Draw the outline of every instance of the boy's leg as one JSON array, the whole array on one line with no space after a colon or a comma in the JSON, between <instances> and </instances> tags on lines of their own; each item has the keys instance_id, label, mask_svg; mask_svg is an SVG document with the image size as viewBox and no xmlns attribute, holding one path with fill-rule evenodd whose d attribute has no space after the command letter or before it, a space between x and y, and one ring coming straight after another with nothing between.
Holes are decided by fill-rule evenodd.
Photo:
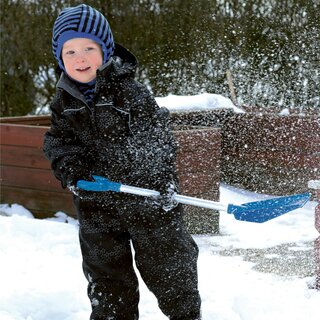
<instances>
[{"instance_id":1,"label":"boy's leg","mask_svg":"<svg viewBox=\"0 0 320 320\"><path fill-rule=\"evenodd\" d=\"M149 220L145 217L155 217L157 221L149 221L149 226L153 225L154 228L142 229L132 232L133 244L135 249L135 254L136 263L143 279L149 288L155 295L157 297L160 309L172 320L197 320L200 319L200 305L201 305L201 301L197 286L199 281L197 280L197 258L198 258L198 249L196 243L185 229L181 220L181 206L167 213L162 213L161 216L156 217L154 212L149 212L149 216L147 215L143 218ZM163 218L163 214L168 214L170 216Z\"/></svg>"},{"instance_id":2,"label":"boy's leg","mask_svg":"<svg viewBox=\"0 0 320 320\"><path fill-rule=\"evenodd\" d=\"M116 211L108 208L108 210L95 207L82 201L76 202L80 226L79 236L83 260L83 267L84 273L89 282L88 287L88 295L90 299L92 307L92 312L90 320L103 320L107 319L120 320L135 320L139 318L138 307L139 297L137 276L134 271L132 257L129 234L123 230L116 215Z\"/></svg>"}]
</instances>

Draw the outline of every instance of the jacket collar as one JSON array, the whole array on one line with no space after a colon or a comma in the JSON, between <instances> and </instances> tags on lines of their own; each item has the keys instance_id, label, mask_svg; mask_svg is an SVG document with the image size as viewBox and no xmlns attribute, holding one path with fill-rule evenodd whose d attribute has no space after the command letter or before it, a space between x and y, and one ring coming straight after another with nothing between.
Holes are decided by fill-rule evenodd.
<instances>
[{"instance_id":1,"label":"jacket collar","mask_svg":"<svg viewBox=\"0 0 320 320\"><path fill-rule=\"evenodd\" d=\"M77 86L75 82L74 82L63 72L62 71L60 78L57 83L56 87L59 88L60 88L66 91L75 98L80 100L86 104L88 104L86 100L84 95L81 92Z\"/></svg>"}]
</instances>

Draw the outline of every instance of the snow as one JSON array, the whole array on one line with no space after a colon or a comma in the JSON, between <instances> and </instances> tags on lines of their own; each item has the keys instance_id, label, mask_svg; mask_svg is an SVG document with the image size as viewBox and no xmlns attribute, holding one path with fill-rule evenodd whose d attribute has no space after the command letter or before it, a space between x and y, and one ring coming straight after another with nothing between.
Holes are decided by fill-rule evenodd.
<instances>
[{"instance_id":1,"label":"snow","mask_svg":"<svg viewBox=\"0 0 320 320\"><path fill-rule=\"evenodd\" d=\"M320 187L320 180L310 180L308 184L308 187L314 189L318 189L319 191Z\"/></svg>"},{"instance_id":2,"label":"snow","mask_svg":"<svg viewBox=\"0 0 320 320\"><path fill-rule=\"evenodd\" d=\"M291 258L298 252L311 257L313 253L313 241L319 236L314 227L314 209L317 202L309 201L304 207L262 224L237 221L230 215L220 212L220 235L194 235L200 250L198 266L199 276L199 288L202 299L203 320L279 320L314 320L318 319L320 292L307 287L312 279L312 273L287 275L282 275L274 268L262 271L256 268L256 263L247 258L256 250L260 254L267 250L264 258L268 261L281 257L281 252L267 253L268 249L283 245L291 245ZM56 217L43 220L35 219L28 210L17 204L11 205L1 204L0 213L0 320L84 320L89 318L90 305L86 295L86 281L82 273L77 221L61 212L57 213ZM140 279L141 300L139 308L142 320L162 320L167 318L158 310L156 299ZM270 196L253 193L226 185L221 185L221 202L240 203L264 199ZM297 269L308 267L298 264ZM290 265L296 260L292 259Z\"/></svg>"},{"instance_id":3,"label":"snow","mask_svg":"<svg viewBox=\"0 0 320 320\"><path fill-rule=\"evenodd\" d=\"M202 93L203 94L184 96L180 96L171 94L165 97L156 97L156 100L159 106L163 106L167 108L172 112L195 111L205 110L220 109L231 109L237 113L244 113L244 111L238 107L235 106L230 99L218 94Z\"/></svg>"},{"instance_id":4,"label":"snow","mask_svg":"<svg viewBox=\"0 0 320 320\"><path fill-rule=\"evenodd\" d=\"M286 116L290 114L290 112L288 108L284 108L284 109L280 111L279 115L281 115Z\"/></svg>"}]
</instances>

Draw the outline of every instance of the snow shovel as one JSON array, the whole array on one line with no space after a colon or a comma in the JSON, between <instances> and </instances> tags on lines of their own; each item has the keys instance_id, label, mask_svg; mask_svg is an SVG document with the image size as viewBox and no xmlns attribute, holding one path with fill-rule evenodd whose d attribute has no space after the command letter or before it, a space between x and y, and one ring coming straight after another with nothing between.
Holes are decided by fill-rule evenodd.
<instances>
[{"instance_id":1,"label":"snow shovel","mask_svg":"<svg viewBox=\"0 0 320 320\"><path fill-rule=\"evenodd\" d=\"M235 219L243 221L261 223L265 222L282 215L293 210L303 207L310 198L311 194L307 193L299 194L274 198L260 201L250 202L238 205L232 204L225 204L208 200L176 194L173 195L174 200L179 203L189 205L212 209L223 211L234 215ZM106 191L121 192L144 196L151 197L156 197L160 195L158 191L125 185L117 182L113 182L106 178L94 175L93 177L95 181L79 180L77 184L78 188L88 191L104 192Z\"/></svg>"}]
</instances>

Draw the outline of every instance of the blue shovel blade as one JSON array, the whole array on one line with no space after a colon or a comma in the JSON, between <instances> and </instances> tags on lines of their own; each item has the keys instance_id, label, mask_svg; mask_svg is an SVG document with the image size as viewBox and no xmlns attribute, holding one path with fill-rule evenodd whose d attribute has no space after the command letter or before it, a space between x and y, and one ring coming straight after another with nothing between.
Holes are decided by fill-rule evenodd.
<instances>
[{"instance_id":1,"label":"blue shovel blade","mask_svg":"<svg viewBox=\"0 0 320 320\"><path fill-rule=\"evenodd\" d=\"M232 213L237 220L252 222L262 223L282 215L290 211L300 208L311 198L309 193L304 194L300 194L289 196L280 197L261 201L251 202L240 205L236 205L230 204L228 207L228 213Z\"/></svg>"}]
</instances>

